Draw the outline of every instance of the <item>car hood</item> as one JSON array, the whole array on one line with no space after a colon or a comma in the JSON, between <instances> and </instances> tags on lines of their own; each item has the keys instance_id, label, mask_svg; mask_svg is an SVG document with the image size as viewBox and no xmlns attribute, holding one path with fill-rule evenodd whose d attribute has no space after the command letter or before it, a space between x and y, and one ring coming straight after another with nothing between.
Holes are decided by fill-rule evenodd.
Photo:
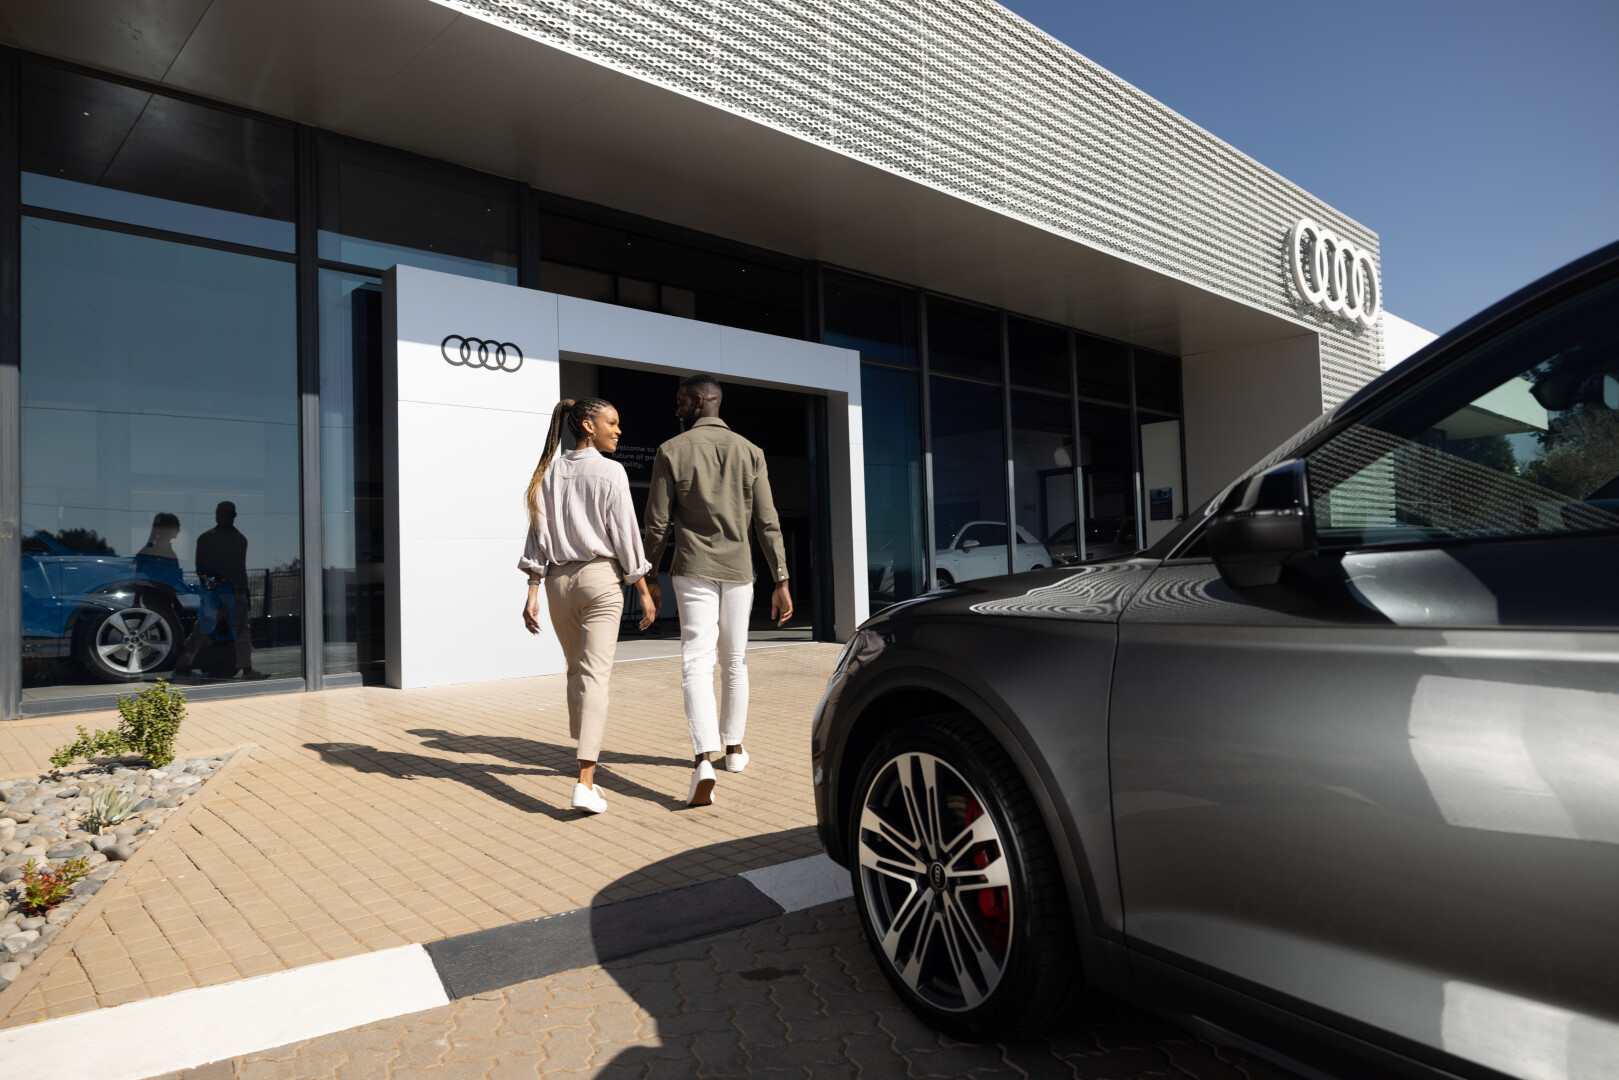
<instances>
[{"instance_id":1,"label":"car hood","mask_svg":"<svg viewBox=\"0 0 1619 1080\"><path fill-rule=\"evenodd\" d=\"M919 618L1004 616L1114 622L1126 602L1161 560L1132 554L1089 561L1083 564L973 580L938 589L888 607L871 617L861 628L880 629L883 625Z\"/></svg>"}]
</instances>

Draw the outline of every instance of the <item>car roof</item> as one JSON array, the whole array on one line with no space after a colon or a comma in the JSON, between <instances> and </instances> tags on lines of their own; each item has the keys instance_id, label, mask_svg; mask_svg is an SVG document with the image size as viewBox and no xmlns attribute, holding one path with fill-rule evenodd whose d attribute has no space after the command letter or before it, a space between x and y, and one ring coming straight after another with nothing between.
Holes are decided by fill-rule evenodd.
<instances>
[{"instance_id":1,"label":"car roof","mask_svg":"<svg viewBox=\"0 0 1619 1080\"><path fill-rule=\"evenodd\" d=\"M1553 304L1587 286L1590 279L1605 276L1619 266L1619 240L1595 250L1539 278L1465 320L1306 425L1192 511L1181 524L1147 550L1161 557L1179 546L1191 532L1241 481L1283 460L1296 456L1299 450L1349 414L1360 410L1367 402L1419 382L1441 368L1476 341L1482 341L1531 311Z\"/></svg>"},{"instance_id":2,"label":"car roof","mask_svg":"<svg viewBox=\"0 0 1619 1080\"><path fill-rule=\"evenodd\" d=\"M1614 241L1541 277L1457 325L1381 376L1362 387L1337 407L1334 413L1352 410L1368 398L1382 393L1387 387L1420 379L1442 364L1454 347L1470 338L1488 336L1502 322L1515 320L1521 308L1532 305L1537 307L1560 298L1554 295L1579 288L1585 275L1604 272L1619 260L1619 241Z\"/></svg>"}]
</instances>

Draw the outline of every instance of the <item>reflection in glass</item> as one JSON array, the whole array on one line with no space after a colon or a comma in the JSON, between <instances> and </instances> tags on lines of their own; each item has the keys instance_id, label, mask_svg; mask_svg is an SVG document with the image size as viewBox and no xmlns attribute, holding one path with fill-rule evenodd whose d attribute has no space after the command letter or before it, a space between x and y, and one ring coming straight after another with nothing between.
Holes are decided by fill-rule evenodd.
<instances>
[{"instance_id":1,"label":"reflection in glass","mask_svg":"<svg viewBox=\"0 0 1619 1080\"><path fill-rule=\"evenodd\" d=\"M381 332L381 295L379 279L322 269L320 276L321 443L325 669L327 674L380 672L384 660L383 587Z\"/></svg>"},{"instance_id":2,"label":"reflection in glass","mask_svg":"<svg viewBox=\"0 0 1619 1080\"><path fill-rule=\"evenodd\" d=\"M31 205L288 252L295 246L295 135L291 128L34 62L24 62L21 74L21 137L22 203Z\"/></svg>"},{"instance_id":3,"label":"reflection in glass","mask_svg":"<svg viewBox=\"0 0 1619 1080\"><path fill-rule=\"evenodd\" d=\"M933 485L934 489L936 579L940 585L1006 573L1008 565L1006 498L1006 467L1001 395L998 389L947 377L933 376L930 383ZM989 542L997 534L1001 542Z\"/></svg>"},{"instance_id":4,"label":"reflection in glass","mask_svg":"<svg viewBox=\"0 0 1619 1080\"><path fill-rule=\"evenodd\" d=\"M920 418L918 377L913 373L865 364L861 369L866 523L870 602L873 610L919 594L925 587Z\"/></svg>"},{"instance_id":5,"label":"reflection in glass","mask_svg":"<svg viewBox=\"0 0 1619 1080\"><path fill-rule=\"evenodd\" d=\"M301 657L295 289L293 264L27 217L22 228L23 621L25 700L136 686L167 674L186 682L298 675Z\"/></svg>"},{"instance_id":6,"label":"reflection in glass","mask_svg":"<svg viewBox=\"0 0 1619 1080\"><path fill-rule=\"evenodd\" d=\"M1077 374L1080 396L1125 404L1129 403L1129 348L1123 344L1076 334Z\"/></svg>"},{"instance_id":7,"label":"reflection in glass","mask_svg":"<svg viewBox=\"0 0 1619 1080\"><path fill-rule=\"evenodd\" d=\"M1002 380L1000 318L996 312L930 296L927 302L927 321L929 362L932 372L956 374L998 383Z\"/></svg>"},{"instance_id":8,"label":"reflection in glass","mask_svg":"<svg viewBox=\"0 0 1619 1080\"><path fill-rule=\"evenodd\" d=\"M1090 406L1080 406L1080 458L1085 528L1085 558L1092 558L1131 553L1138 549L1135 499L1133 493L1134 462L1131 448L1132 436L1129 410Z\"/></svg>"},{"instance_id":9,"label":"reflection in glass","mask_svg":"<svg viewBox=\"0 0 1619 1080\"><path fill-rule=\"evenodd\" d=\"M1008 341L1010 380L1013 385L1046 390L1067 395L1071 393L1070 379L1069 334L1064 329L1010 317L1008 324Z\"/></svg>"},{"instance_id":10,"label":"reflection in glass","mask_svg":"<svg viewBox=\"0 0 1619 1080\"><path fill-rule=\"evenodd\" d=\"M915 296L913 292L843 275L827 273L824 278L825 344L858 350L864 359L906 366L917 365Z\"/></svg>"},{"instance_id":11,"label":"reflection in glass","mask_svg":"<svg viewBox=\"0 0 1619 1080\"><path fill-rule=\"evenodd\" d=\"M419 161L331 139L322 139L319 148L319 256L358 266L385 269L396 263L509 284L517 284L517 191L513 184L439 164Z\"/></svg>"},{"instance_id":12,"label":"reflection in glass","mask_svg":"<svg viewBox=\"0 0 1619 1080\"><path fill-rule=\"evenodd\" d=\"M1181 413L1181 360L1177 357L1136 349L1134 356L1137 406L1177 414Z\"/></svg>"},{"instance_id":13,"label":"reflection in glass","mask_svg":"<svg viewBox=\"0 0 1619 1080\"><path fill-rule=\"evenodd\" d=\"M1017 503L1015 518L1018 527L1044 546L1044 554L1030 551L1030 566L1052 566L1059 552L1073 556L1072 530L1075 519L1074 442L1069 398L1057 398L1015 390L1012 395L1014 490ZM1054 546L1053 535L1067 527L1068 544Z\"/></svg>"},{"instance_id":14,"label":"reflection in glass","mask_svg":"<svg viewBox=\"0 0 1619 1080\"><path fill-rule=\"evenodd\" d=\"M588 298L610 299L702 321L796 338L804 336L804 278L801 269L741 258L734 254L549 212L537 213L540 248L552 262L542 267L541 288L576 295L587 295L571 288L553 288L549 276L566 263L564 282L591 288L591 279L577 276L577 267L604 273L614 286L612 294ZM648 287L659 287L655 306Z\"/></svg>"}]
</instances>

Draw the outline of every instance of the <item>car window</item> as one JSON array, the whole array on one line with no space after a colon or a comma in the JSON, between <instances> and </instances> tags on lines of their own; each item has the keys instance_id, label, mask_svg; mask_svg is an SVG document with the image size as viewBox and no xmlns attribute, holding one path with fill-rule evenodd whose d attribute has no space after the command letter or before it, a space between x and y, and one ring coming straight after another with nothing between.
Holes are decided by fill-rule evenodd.
<instances>
[{"instance_id":1,"label":"car window","mask_svg":"<svg viewBox=\"0 0 1619 1080\"><path fill-rule=\"evenodd\" d=\"M1481 346L1334 437L1307 457L1318 535L1324 548L1619 530L1619 317L1619 281L1608 281L1533 318Z\"/></svg>"},{"instance_id":2,"label":"car window","mask_svg":"<svg viewBox=\"0 0 1619 1080\"><path fill-rule=\"evenodd\" d=\"M1005 524L982 522L970 526L963 536L963 542L970 540L976 541L981 545L1003 545L1007 544L1006 528Z\"/></svg>"}]
</instances>

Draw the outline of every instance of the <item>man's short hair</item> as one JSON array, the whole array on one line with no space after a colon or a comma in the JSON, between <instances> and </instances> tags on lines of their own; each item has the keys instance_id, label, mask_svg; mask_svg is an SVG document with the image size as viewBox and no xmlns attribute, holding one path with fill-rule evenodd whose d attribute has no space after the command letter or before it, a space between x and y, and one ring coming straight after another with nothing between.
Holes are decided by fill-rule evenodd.
<instances>
[{"instance_id":1,"label":"man's short hair","mask_svg":"<svg viewBox=\"0 0 1619 1080\"><path fill-rule=\"evenodd\" d=\"M680 380L679 387L702 399L713 398L719 399L724 395L718 380L712 375L707 373L697 373L685 377Z\"/></svg>"}]
</instances>

